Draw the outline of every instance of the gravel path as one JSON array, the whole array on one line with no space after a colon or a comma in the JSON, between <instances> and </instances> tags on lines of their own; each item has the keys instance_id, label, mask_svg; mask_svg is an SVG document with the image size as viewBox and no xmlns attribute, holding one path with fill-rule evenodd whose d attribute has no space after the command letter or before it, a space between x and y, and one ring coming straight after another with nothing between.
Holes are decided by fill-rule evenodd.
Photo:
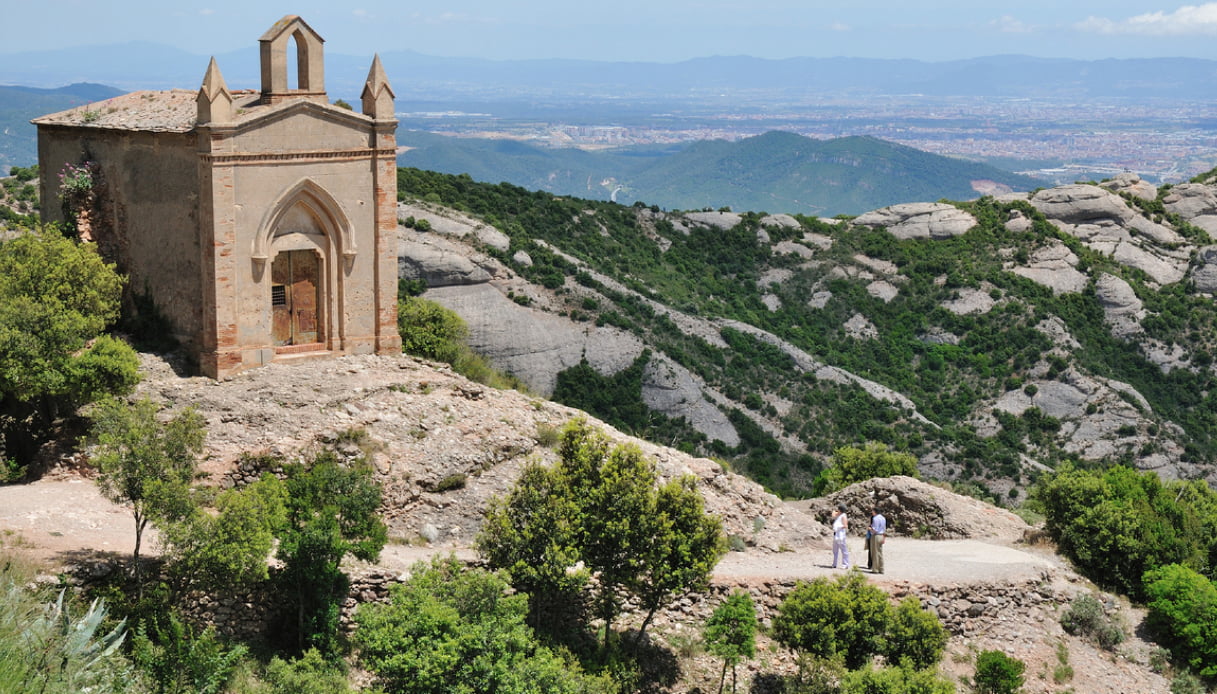
<instances>
[{"instance_id":1,"label":"gravel path","mask_svg":"<svg viewBox=\"0 0 1217 694\"><path fill-rule=\"evenodd\" d=\"M93 551L129 555L133 549L134 525L129 511L104 499L90 480L71 478L39 481L23 485L0 486L0 545L20 548L22 552L50 562L67 562ZM976 540L949 540L933 541L891 537L885 547L886 574L872 577L878 582L951 583L1035 578L1044 570L1061 565L1056 555ZM731 582L806 579L840 573L830 567L831 552L826 549L775 553L758 551L728 553L715 570L715 579ZM466 547L420 547L405 545L386 546L380 564L394 570L404 570L415 562L439 553L455 552L461 559L473 559L476 555ZM866 559L860 540L851 538L850 547L855 564ZM154 534L145 543L147 553L155 552Z\"/></svg>"}]
</instances>

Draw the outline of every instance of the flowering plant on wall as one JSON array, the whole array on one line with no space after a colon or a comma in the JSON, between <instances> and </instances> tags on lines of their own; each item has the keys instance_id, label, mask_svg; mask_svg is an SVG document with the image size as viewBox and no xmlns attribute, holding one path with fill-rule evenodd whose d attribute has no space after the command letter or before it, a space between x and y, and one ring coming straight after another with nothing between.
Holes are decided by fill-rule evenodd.
<instances>
[{"instance_id":1,"label":"flowering plant on wall","mask_svg":"<svg viewBox=\"0 0 1217 694\"><path fill-rule=\"evenodd\" d=\"M66 163L59 174L59 191L65 223L85 240L91 240L91 230L88 221L89 212L93 206L97 175L97 168L94 162L86 161L80 164Z\"/></svg>"}]
</instances>

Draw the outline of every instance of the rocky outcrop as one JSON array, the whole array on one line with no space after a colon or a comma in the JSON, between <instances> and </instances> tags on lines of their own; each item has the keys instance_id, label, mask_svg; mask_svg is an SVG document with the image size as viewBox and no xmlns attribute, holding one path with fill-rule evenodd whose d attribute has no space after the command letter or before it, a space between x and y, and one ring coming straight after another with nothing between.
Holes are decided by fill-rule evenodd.
<instances>
[{"instance_id":1,"label":"rocky outcrop","mask_svg":"<svg viewBox=\"0 0 1217 694\"><path fill-rule=\"evenodd\" d=\"M1093 250L1113 258L1116 262L1142 270L1160 285L1177 282L1185 276L1190 261L1191 247L1186 244L1185 239L1172 230L1136 214L1119 196L1093 185L1075 184L1039 191L1030 201L1046 218L1064 232L1078 238Z\"/></svg>"},{"instance_id":2,"label":"rocky outcrop","mask_svg":"<svg viewBox=\"0 0 1217 694\"><path fill-rule=\"evenodd\" d=\"M1172 187L1163 198L1163 204L1167 211L1178 215L1190 223L1205 230L1212 235L1217 235L1217 186L1197 183L1184 183Z\"/></svg>"},{"instance_id":3,"label":"rocky outcrop","mask_svg":"<svg viewBox=\"0 0 1217 694\"><path fill-rule=\"evenodd\" d=\"M1089 280L1087 275L1077 270L1078 258L1069 248L1059 241L1053 240L1048 245L1037 248L1032 254L1027 265L1017 265L1013 262L1005 264L1007 270L1051 289L1055 294L1076 293L1083 291Z\"/></svg>"},{"instance_id":4,"label":"rocky outcrop","mask_svg":"<svg viewBox=\"0 0 1217 694\"><path fill-rule=\"evenodd\" d=\"M826 523L830 523L831 513L839 504L845 504L851 516L850 533L856 536L864 535L869 524L870 508L877 504L887 520L891 535L939 539L985 538L1012 541L1022 537L1029 526L1015 514L970 497L963 496L907 476L894 476L867 480L851 485L832 494L805 502L808 513Z\"/></svg>"},{"instance_id":5,"label":"rocky outcrop","mask_svg":"<svg viewBox=\"0 0 1217 694\"><path fill-rule=\"evenodd\" d=\"M716 212L693 212L684 214L684 218L693 223L723 230L728 230L733 228L739 224L743 219L742 215L732 212L714 211Z\"/></svg>"},{"instance_id":6,"label":"rocky outcrop","mask_svg":"<svg viewBox=\"0 0 1217 694\"><path fill-rule=\"evenodd\" d=\"M398 250L398 277L407 280L423 280L428 287L439 287L485 283L501 272L499 264L488 257L471 253L468 247L432 233L422 233L403 229L399 231Z\"/></svg>"},{"instance_id":7,"label":"rocky outcrop","mask_svg":"<svg viewBox=\"0 0 1217 694\"><path fill-rule=\"evenodd\" d=\"M397 212L398 220L405 220L410 217L427 222L432 232L462 238L471 237L484 244L505 253L510 245L510 240L504 233L480 220L469 216L450 208L420 203L399 203Z\"/></svg>"},{"instance_id":8,"label":"rocky outcrop","mask_svg":"<svg viewBox=\"0 0 1217 694\"><path fill-rule=\"evenodd\" d=\"M683 416L694 429L705 434L711 440L719 440L731 448L741 443L738 433L722 411L706 400L705 393L707 388L701 379L663 355L655 355L648 362L643 373L642 397L644 404L655 411L676 416Z\"/></svg>"},{"instance_id":9,"label":"rocky outcrop","mask_svg":"<svg viewBox=\"0 0 1217 694\"><path fill-rule=\"evenodd\" d=\"M1207 246L1199 249L1197 253L1197 263L1192 276L1197 292L1210 295L1217 294L1217 246Z\"/></svg>"},{"instance_id":10,"label":"rocky outcrop","mask_svg":"<svg viewBox=\"0 0 1217 694\"><path fill-rule=\"evenodd\" d=\"M951 205L943 203L909 203L895 205L863 214L853 220L853 224L885 229L894 236L901 239L928 238L939 239L962 235L977 224L977 220L970 214Z\"/></svg>"},{"instance_id":11,"label":"rocky outcrop","mask_svg":"<svg viewBox=\"0 0 1217 694\"><path fill-rule=\"evenodd\" d=\"M987 313L998 303L990 294L990 290L967 288L962 288L956 298L943 302L942 307L958 315L965 315L981 313Z\"/></svg>"},{"instance_id":12,"label":"rocky outcrop","mask_svg":"<svg viewBox=\"0 0 1217 694\"><path fill-rule=\"evenodd\" d=\"M1099 186L1104 189L1119 194L1126 194L1148 201L1157 200L1157 186L1143 180L1136 173L1122 173L1116 175L1113 179L1100 183Z\"/></svg>"},{"instance_id":13,"label":"rocky outcrop","mask_svg":"<svg viewBox=\"0 0 1217 694\"><path fill-rule=\"evenodd\" d=\"M1140 322L1147 314L1142 303L1128 283L1122 279L1103 272L1097 280L1095 290L1097 298L1103 308L1106 322L1110 325L1112 334L1117 337L1124 338L1143 332Z\"/></svg>"}]
</instances>

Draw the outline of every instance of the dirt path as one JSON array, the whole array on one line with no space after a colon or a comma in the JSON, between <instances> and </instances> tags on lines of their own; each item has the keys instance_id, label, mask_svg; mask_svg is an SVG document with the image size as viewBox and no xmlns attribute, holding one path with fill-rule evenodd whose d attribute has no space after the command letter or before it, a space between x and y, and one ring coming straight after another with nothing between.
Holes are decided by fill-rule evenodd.
<instances>
[{"instance_id":1,"label":"dirt path","mask_svg":"<svg viewBox=\"0 0 1217 694\"><path fill-rule=\"evenodd\" d=\"M69 478L0 487L0 535L5 546L20 548L22 552L49 563L67 563L94 552L130 555L134 542L134 526L129 510L105 500L90 479ZM885 551L887 573L871 577L878 582L950 583L1035 578L1045 569L1061 566L1056 556L977 540L950 540L934 541L895 537L888 540ZM775 553L754 551L728 553L715 570L716 579L735 581L812 578L841 572L830 568L831 554L827 549ZM450 546L428 547L388 545L382 554L381 565L394 570L404 570L415 562L439 553L455 552L460 558L471 559L476 555L468 548ZM853 563L866 562L860 540L850 540ZM145 544L148 553L155 552L154 535Z\"/></svg>"}]
</instances>

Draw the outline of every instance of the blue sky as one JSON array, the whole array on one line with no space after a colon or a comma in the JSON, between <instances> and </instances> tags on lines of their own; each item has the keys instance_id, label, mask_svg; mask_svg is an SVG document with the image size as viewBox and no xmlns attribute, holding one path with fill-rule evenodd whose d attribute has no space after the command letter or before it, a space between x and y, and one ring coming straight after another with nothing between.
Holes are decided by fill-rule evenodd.
<instances>
[{"instance_id":1,"label":"blue sky","mask_svg":"<svg viewBox=\"0 0 1217 694\"><path fill-rule=\"evenodd\" d=\"M165 43L202 56L251 47L264 30L284 14L301 14L327 41L327 52L358 55L407 49L430 55L501 59L568 58L669 62L714 55L910 58L933 61L1001 54L1078 58L1193 57L1217 59L1217 2L1187 4L1122 0L1022 0L1014 4L974 0L858 0L823 2L816 0L632 0L586 3L575 0L443 0L372 0L272 2L245 0L200 0L189 5L161 0L36 0L32 3L10 0L0 10L0 53L142 41Z\"/></svg>"}]
</instances>

